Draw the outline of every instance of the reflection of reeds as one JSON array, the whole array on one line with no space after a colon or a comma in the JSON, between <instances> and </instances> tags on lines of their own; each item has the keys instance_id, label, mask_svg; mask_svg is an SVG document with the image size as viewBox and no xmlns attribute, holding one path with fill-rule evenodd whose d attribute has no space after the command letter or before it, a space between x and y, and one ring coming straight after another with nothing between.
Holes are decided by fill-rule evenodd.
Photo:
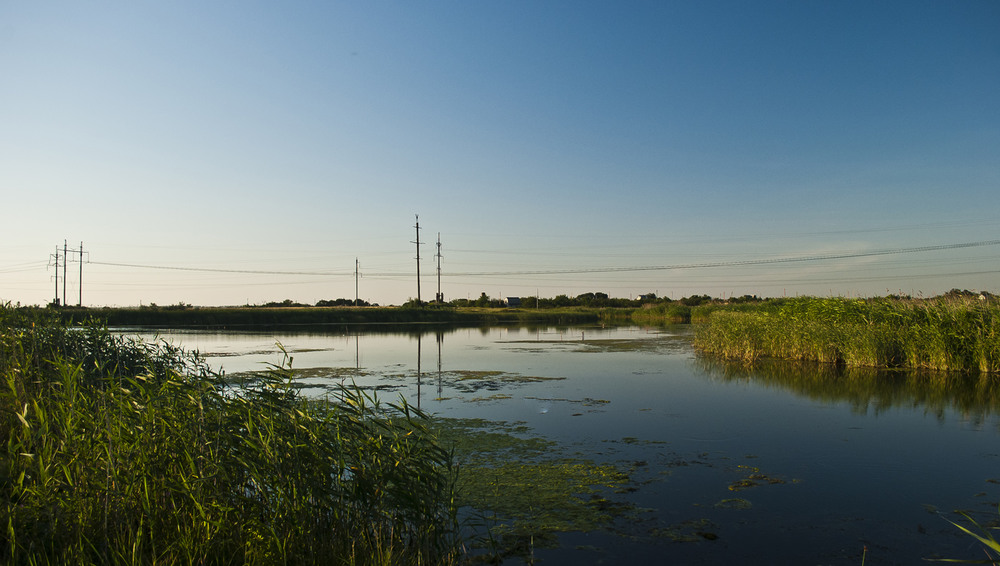
<instances>
[{"instance_id":1,"label":"reflection of reeds","mask_svg":"<svg viewBox=\"0 0 1000 566\"><path fill-rule=\"evenodd\" d=\"M977 300L941 299L920 301L889 299L800 298L764 304L753 310L714 312L696 331L695 346L701 351L724 357L752 361L763 357L836 363L854 367L908 368L974 372L1000 372L1000 307Z\"/></svg>"},{"instance_id":2,"label":"reflection of reeds","mask_svg":"<svg viewBox=\"0 0 1000 566\"><path fill-rule=\"evenodd\" d=\"M71 328L0 305L0 440L7 451L0 460L0 511L5 530L0 545L4 562L15 564L48 563L262 563L420 564L457 562L451 457L426 431L423 414L406 405L385 405L355 389L344 389L331 401L309 400L298 395L288 364L243 385L224 381L195 358L165 344L146 344L117 337L98 327Z\"/></svg>"},{"instance_id":3,"label":"reflection of reeds","mask_svg":"<svg viewBox=\"0 0 1000 566\"><path fill-rule=\"evenodd\" d=\"M739 360L727 360L712 356L699 356L696 362L708 377L725 381L748 381L765 387L782 389L803 397L826 403L847 403L859 414L877 414L897 408L923 407L924 412L943 418L946 411L954 411L977 426L985 422L986 418L1000 411L1000 384L992 374L969 375L955 372L930 372L923 370L892 370L864 367L852 367L814 362L794 362L772 359L760 359L750 365Z\"/></svg>"}]
</instances>

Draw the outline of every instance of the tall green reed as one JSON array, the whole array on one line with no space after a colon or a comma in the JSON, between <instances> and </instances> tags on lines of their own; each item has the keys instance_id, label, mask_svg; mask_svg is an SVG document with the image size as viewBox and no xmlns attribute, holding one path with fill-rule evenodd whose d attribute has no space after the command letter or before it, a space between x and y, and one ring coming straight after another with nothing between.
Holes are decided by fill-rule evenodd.
<instances>
[{"instance_id":1,"label":"tall green reed","mask_svg":"<svg viewBox=\"0 0 1000 566\"><path fill-rule=\"evenodd\" d=\"M695 346L704 352L749 361L764 357L837 363L857 367L886 367L993 373L1000 371L1000 307L983 301L943 298L930 300L813 298L799 298L763 304L753 310L730 311L722 310L713 313L696 331Z\"/></svg>"},{"instance_id":2,"label":"tall green reed","mask_svg":"<svg viewBox=\"0 0 1000 566\"><path fill-rule=\"evenodd\" d=\"M166 344L148 344L114 335L97 325L70 328L50 318L7 307L0 308L0 440L6 448L0 461L0 556L9 563L151 564L164 563L209 564L437 564L457 561L459 544L454 501L455 472L451 456L427 430L428 416L402 402L388 404L357 388L342 387L323 400L304 397L295 385L290 356L256 379L234 383L211 370L197 357Z\"/></svg>"}]
</instances>

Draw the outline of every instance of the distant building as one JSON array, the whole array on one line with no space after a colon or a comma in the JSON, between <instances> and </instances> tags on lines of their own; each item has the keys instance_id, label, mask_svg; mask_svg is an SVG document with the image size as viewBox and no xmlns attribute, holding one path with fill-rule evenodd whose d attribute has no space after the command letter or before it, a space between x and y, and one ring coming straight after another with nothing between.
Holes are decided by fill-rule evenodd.
<instances>
[{"instance_id":1,"label":"distant building","mask_svg":"<svg viewBox=\"0 0 1000 566\"><path fill-rule=\"evenodd\" d=\"M645 294L639 295L637 299L641 301L654 301L658 298L657 297L655 293L649 293Z\"/></svg>"},{"instance_id":2,"label":"distant building","mask_svg":"<svg viewBox=\"0 0 1000 566\"><path fill-rule=\"evenodd\" d=\"M521 297L506 297L507 308L516 308L521 306Z\"/></svg>"}]
</instances>

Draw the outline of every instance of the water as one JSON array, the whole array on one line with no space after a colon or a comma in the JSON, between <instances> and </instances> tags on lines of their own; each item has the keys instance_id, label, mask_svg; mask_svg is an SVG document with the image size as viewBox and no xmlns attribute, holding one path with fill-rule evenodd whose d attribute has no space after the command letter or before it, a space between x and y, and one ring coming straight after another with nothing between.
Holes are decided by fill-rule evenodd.
<instances>
[{"instance_id":1,"label":"water","mask_svg":"<svg viewBox=\"0 0 1000 566\"><path fill-rule=\"evenodd\" d=\"M284 359L275 342L283 344L310 395L325 395L333 384L353 381L391 401L402 395L413 405L444 417L489 419L527 425L531 435L555 440L573 457L614 464L631 475L629 489L606 496L630 508L604 530L560 535L559 549L533 548L533 558L547 564L661 563L678 564L862 564L911 564L930 557L983 559L981 548L942 517L958 520L952 509L969 510L982 522L995 520L1000 490L1000 453L997 391L992 379L974 381L896 374L833 371L829 368L776 364L749 370L698 357L692 348L689 325L650 330L636 327L502 328L435 329L421 326L403 334L343 328L325 333L169 331L157 336L203 354L212 366L230 374L263 369Z\"/></svg>"}]
</instances>

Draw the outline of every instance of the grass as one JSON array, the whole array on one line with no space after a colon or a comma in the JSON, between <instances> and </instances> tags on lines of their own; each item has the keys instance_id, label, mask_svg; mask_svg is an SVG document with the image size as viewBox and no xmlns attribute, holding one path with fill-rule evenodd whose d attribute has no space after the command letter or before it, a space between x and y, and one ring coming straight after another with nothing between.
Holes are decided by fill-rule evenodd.
<instances>
[{"instance_id":1,"label":"grass","mask_svg":"<svg viewBox=\"0 0 1000 566\"><path fill-rule=\"evenodd\" d=\"M4 449L0 464L0 559L12 564L444 564L459 562L453 458L428 431L428 417L404 403L386 404L356 389L345 388L327 400L303 398L292 384L291 360L250 381L231 383L214 373L196 357L165 344L147 344L115 336L99 325L68 326L40 313L0 306L0 436Z\"/></svg>"},{"instance_id":2,"label":"grass","mask_svg":"<svg viewBox=\"0 0 1000 566\"><path fill-rule=\"evenodd\" d=\"M714 312L696 330L695 347L703 352L727 358L751 362L764 357L840 364L851 367L874 367L993 373L1000 372L1000 306L987 300L943 297L926 300L883 298L878 299L804 298L771 301L738 311L721 309Z\"/></svg>"}]
</instances>

